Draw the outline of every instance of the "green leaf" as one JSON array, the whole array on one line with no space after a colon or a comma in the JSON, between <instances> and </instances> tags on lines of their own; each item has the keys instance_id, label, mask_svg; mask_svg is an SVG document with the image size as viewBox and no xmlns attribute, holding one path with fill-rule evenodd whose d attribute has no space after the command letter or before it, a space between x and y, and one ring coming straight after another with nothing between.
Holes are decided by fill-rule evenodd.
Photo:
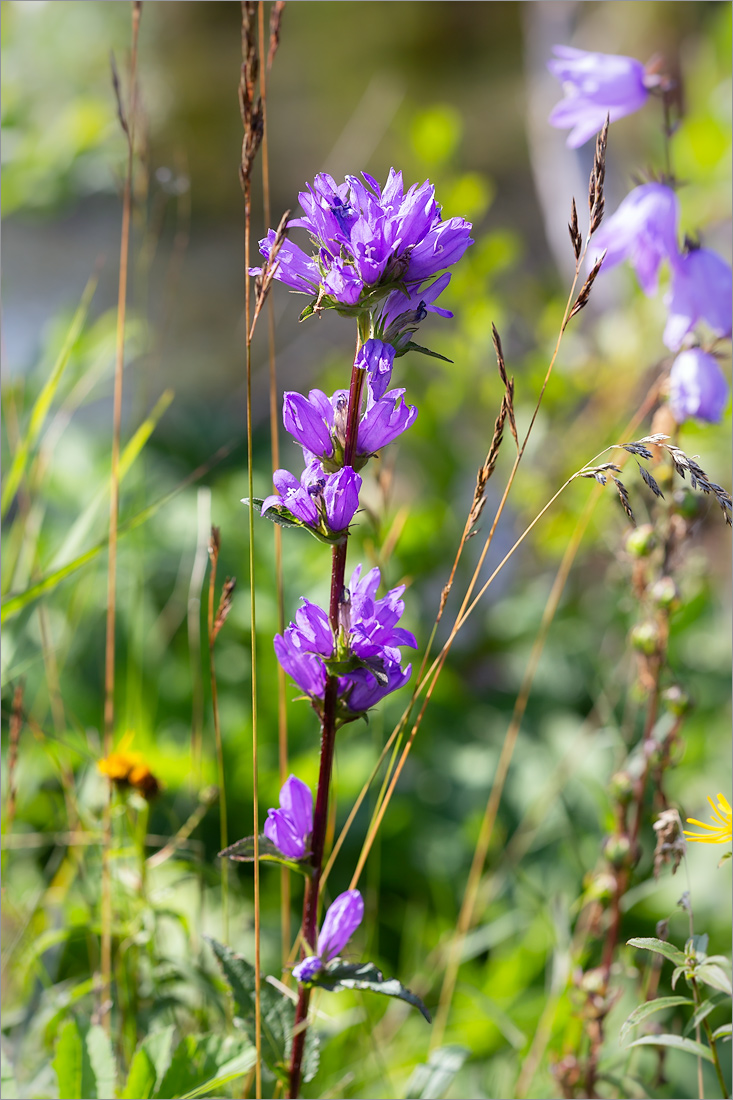
<instances>
[{"instance_id":1,"label":"green leaf","mask_svg":"<svg viewBox=\"0 0 733 1100\"><path fill-rule=\"evenodd\" d=\"M263 517L280 526L287 528L299 528L309 533L321 543L332 546L344 540L343 535L333 536L326 535L299 519L284 505L278 505L268 509ZM252 506L261 514L264 498L252 498ZM242 498L241 503L250 506L250 498Z\"/></svg>"},{"instance_id":2,"label":"green leaf","mask_svg":"<svg viewBox=\"0 0 733 1100\"><path fill-rule=\"evenodd\" d=\"M728 1000L727 996L721 993L717 993L702 1002L696 1010L684 1029L683 1034L688 1035L717 1007Z\"/></svg>"},{"instance_id":3,"label":"green leaf","mask_svg":"<svg viewBox=\"0 0 733 1100\"><path fill-rule=\"evenodd\" d=\"M167 1070L154 1095L155 1100L163 1100L180 1097L190 1092L200 1093L212 1090L210 1082L220 1075L221 1067L231 1062L233 1050L240 1057L242 1053L242 1036L235 1038L216 1033L206 1033L199 1035L186 1035L177 1046ZM251 1050L247 1043L247 1053L251 1055ZM241 1070L234 1076L239 1076L245 1070Z\"/></svg>"},{"instance_id":4,"label":"green leaf","mask_svg":"<svg viewBox=\"0 0 733 1100\"><path fill-rule=\"evenodd\" d=\"M313 984L331 991L338 991L344 989L355 989L366 990L401 999L417 1008L428 1022L431 1023L431 1017L421 999L405 987L396 979L386 979L374 963L347 964L337 957L317 974Z\"/></svg>"},{"instance_id":5,"label":"green leaf","mask_svg":"<svg viewBox=\"0 0 733 1100\"><path fill-rule=\"evenodd\" d=\"M141 1043L133 1058L125 1087L122 1096L123 1100L148 1100L154 1093L164 1076L171 1061L175 1028L172 1024L147 1036Z\"/></svg>"},{"instance_id":6,"label":"green leaf","mask_svg":"<svg viewBox=\"0 0 733 1100\"><path fill-rule=\"evenodd\" d=\"M114 1097L116 1092L116 1078L117 1074L115 1059L111 1043L109 1038L101 1026L93 1025L89 1029L86 1035L85 1043L89 1059L96 1082L96 1090L95 1095L100 1098L107 1098Z\"/></svg>"},{"instance_id":7,"label":"green leaf","mask_svg":"<svg viewBox=\"0 0 733 1100\"><path fill-rule=\"evenodd\" d=\"M730 996L733 992L730 977L721 967L706 961L695 968L695 977L709 986L727 994Z\"/></svg>"},{"instance_id":8,"label":"green leaf","mask_svg":"<svg viewBox=\"0 0 733 1100\"><path fill-rule=\"evenodd\" d=\"M294 1004L275 991L269 984L262 982L260 986L261 1018L261 1046L263 1059L273 1072L281 1078L285 1075L294 1022ZM244 959L210 937L206 937L216 957L233 994L236 1012L252 1045L256 1047L255 1008L255 969Z\"/></svg>"},{"instance_id":9,"label":"green leaf","mask_svg":"<svg viewBox=\"0 0 733 1100\"><path fill-rule=\"evenodd\" d=\"M146 1049L142 1045L133 1056L124 1089L121 1094L122 1100L148 1100L152 1097L156 1082L156 1074L155 1067Z\"/></svg>"},{"instance_id":10,"label":"green leaf","mask_svg":"<svg viewBox=\"0 0 733 1100\"><path fill-rule=\"evenodd\" d=\"M309 877L311 873L311 866L305 861L298 861L289 859L283 855L273 842L263 835L259 835L258 856L259 861L268 861L280 864ZM246 837L234 843L218 853L219 857L223 857L242 862L254 862L254 837Z\"/></svg>"},{"instance_id":11,"label":"green leaf","mask_svg":"<svg viewBox=\"0 0 733 1100\"><path fill-rule=\"evenodd\" d=\"M59 1096L73 1100L95 1100L98 1096L96 1080L87 1049L76 1020L69 1020L62 1028L57 1042L55 1056L52 1062L57 1077Z\"/></svg>"},{"instance_id":12,"label":"green leaf","mask_svg":"<svg viewBox=\"0 0 733 1100\"><path fill-rule=\"evenodd\" d=\"M713 1040L731 1038L733 1031L733 1024L727 1023L722 1025L713 1032Z\"/></svg>"},{"instance_id":13,"label":"green leaf","mask_svg":"<svg viewBox=\"0 0 733 1100\"><path fill-rule=\"evenodd\" d=\"M24 475L29 456L39 436L59 384L69 360L73 347L82 331L90 304L97 285L97 276L93 275L87 283L61 349L51 372L33 406L26 435L19 443L14 455L0 498L0 514L4 517Z\"/></svg>"},{"instance_id":14,"label":"green leaf","mask_svg":"<svg viewBox=\"0 0 733 1100\"><path fill-rule=\"evenodd\" d=\"M447 1045L430 1053L427 1063L416 1066L409 1080L405 1095L407 1100L439 1100L444 1094L470 1054L468 1049L459 1045Z\"/></svg>"},{"instance_id":15,"label":"green leaf","mask_svg":"<svg viewBox=\"0 0 733 1100\"><path fill-rule=\"evenodd\" d=\"M725 852L720 859L717 865L719 869L725 863L733 857L733 851Z\"/></svg>"},{"instance_id":16,"label":"green leaf","mask_svg":"<svg viewBox=\"0 0 733 1100\"><path fill-rule=\"evenodd\" d=\"M620 1031L619 1040L623 1043L630 1030L635 1026L653 1014L666 1008L684 1004L695 1004L690 998L679 996L667 996L648 1001L634 1009L623 1024Z\"/></svg>"},{"instance_id":17,"label":"green leaf","mask_svg":"<svg viewBox=\"0 0 733 1100\"><path fill-rule=\"evenodd\" d=\"M698 1042L675 1034L663 1034L661 1035L646 1035L629 1044L629 1048L645 1045L660 1046L687 1052L711 1062L713 1061L712 1054L709 1048Z\"/></svg>"},{"instance_id":18,"label":"green leaf","mask_svg":"<svg viewBox=\"0 0 733 1100\"><path fill-rule=\"evenodd\" d=\"M419 345L413 341L409 341L404 347L404 351L410 350L418 352L427 356L441 360L448 363L453 363L453 361L439 353Z\"/></svg>"},{"instance_id":19,"label":"green leaf","mask_svg":"<svg viewBox=\"0 0 733 1100\"><path fill-rule=\"evenodd\" d=\"M299 317L299 323L305 320L314 314L315 310L314 306L315 300L308 304L302 311Z\"/></svg>"},{"instance_id":20,"label":"green leaf","mask_svg":"<svg viewBox=\"0 0 733 1100\"><path fill-rule=\"evenodd\" d=\"M654 937L641 937L637 938L633 938L627 941L628 945L634 947L652 951L660 954L674 962L677 965L684 965L686 960L683 952L670 943Z\"/></svg>"},{"instance_id":21,"label":"green leaf","mask_svg":"<svg viewBox=\"0 0 733 1100\"><path fill-rule=\"evenodd\" d=\"M210 1078L202 1084L183 1095L180 1100L193 1100L215 1090L220 1090L229 1083L249 1072L256 1062L256 1051L249 1046L247 1049L234 1058L220 1066L216 1075Z\"/></svg>"}]
</instances>

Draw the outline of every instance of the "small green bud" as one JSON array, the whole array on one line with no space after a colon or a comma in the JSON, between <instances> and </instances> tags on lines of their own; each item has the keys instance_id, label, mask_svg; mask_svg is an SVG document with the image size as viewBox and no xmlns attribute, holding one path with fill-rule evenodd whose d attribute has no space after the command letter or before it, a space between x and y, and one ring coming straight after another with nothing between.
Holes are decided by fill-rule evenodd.
<instances>
[{"instance_id":1,"label":"small green bud","mask_svg":"<svg viewBox=\"0 0 733 1100\"><path fill-rule=\"evenodd\" d=\"M653 526L649 524L644 524L635 528L628 534L625 544L626 550L632 557L639 558L648 556L654 548L656 544L656 539Z\"/></svg>"},{"instance_id":2,"label":"small green bud","mask_svg":"<svg viewBox=\"0 0 733 1100\"><path fill-rule=\"evenodd\" d=\"M685 519L690 520L694 519L699 513L702 498L697 495L688 489L680 489L675 492L673 497L677 513Z\"/></svg>"},{"instance_id":3,"label":"small green bud","mask_svg":"<svg viewBox=\"0 0 733 1100\"><path fill-rule=\"evenodd\" d=\"M665 576L660 578L651 586L650 593L651 599L661 608L668 610L672 610L678 607L680 602L679 591L672 577Z\"/></svg>"},{"instance_id":4,"label":"small green bud","mask_svg":"<svg viewBox=\"0 0 733 1100\"><path fill-rule=\"evenodd\" d=\"M634 787L634 780L628 772L620 771L611 776L609 783L609 793L612 800L623 805L627 804L633 797Z\"/></svg>"},{"instance_id":5,"label":"small green bud","mask_svg":"<svg viewBox=\"0 0 733 1100\"><path fill-rule=\"evenodd\" d=\"M613 834L606 838L603 847L603 854L613 867L619 869L632 866L634 862L631 839L625 834L617 833L619 834Z\"/></svg>"},{"instance_id":6,"label":"small green bud","mask_svg":"<svg viewBox=\"0 0 733 1100\"><path fill-rule=\"evenodd\" d=\"M676 716L681 716L688 712L692 705L692 702L689 696L680 685L674 684L665 689L662 693L662 700L669 711Z\"/></svg>"},{"instance_id":7,"label":"small green bud","mask_svg":"<svg viewBox=\"0 0 733 1100\"><path fill-rule=\"evenodd\" d=\"M659 643L659 630L656 623L650 620L635 625L630 634L631 643L634 649L648 656L652 656L657 652Z\"/></svg>"}]
</instances>

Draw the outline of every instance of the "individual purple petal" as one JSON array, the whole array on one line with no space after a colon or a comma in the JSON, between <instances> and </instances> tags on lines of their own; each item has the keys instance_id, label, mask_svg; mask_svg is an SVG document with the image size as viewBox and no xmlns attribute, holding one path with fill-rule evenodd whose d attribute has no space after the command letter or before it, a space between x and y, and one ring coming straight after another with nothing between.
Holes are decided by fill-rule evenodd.
<instances>
[{"instance_id":1,"label":"individual purple petal","mask_svg":"<svg viewBox=\"0 0 733 1100\"><path fill-rule=\"evenodd\" d=\"M368 406L359 426L357 441L357 450L360 455L373 454L390 443L411 426L417 416L417 407L404 404L402 400L404 389L390 391L380 400Z\"/></svg>"},{"instance_id":2,"label":"individual purple petal","mask_svg":"<svg viewBox=\"0 0 733 1100\"><path fill-rule=\"evenodd\" d=\"M283 422L286 429L302 446L317 456L331 456L333 452L333 445L328 424L319 405L313 401L296 392L285 392L283 402Z\"/></svg>"},{"instance_id":3,"label":"individual purple petal","mask_svg":"<svg viewBox=\"0 0 733 1100\"><path fill-rule=\"evenodd\" d=\"M674 260L678 257L677 240L677 226L680 207L675 192L668 186L658 183L649 183L637 187L629 193L612 216L607 219L594 236L588 260L591 267L605 250L602 272L627 259L634 267L642 289L648 297L657 292L658 270L664 259Z\"/></svg>"},{"instance_id":4,"label":"individual purple petal","mask_svg":"<svg viewBox=\"0 0 733 1100\"><path fill-rule=\"evenodd\" d=\"M354 366L368 371L370 391L374 400L381 398L385 392L390 382L395 356L395 348L389 344L374 338L369 338L360 348L356 356Z\"/></svg>"},{"instance_id":5,"label":"individual purple petal","mask_svg":"<svg viewBox=\"0 0 733 1100\"><path fill-rule=\"evenodd\" d=\"M320 273L317 266L312 259L295 244L285 239L280 248L277 257L277 265L274 277L295 290L311 294L316 292L320 281ZM259 252L268 258L276 236L275 230L269 230L267 237L259 242ZM248 274L255 275L261 272L262 268L250 268Z\"/></svg>"},{"instance_id":6,"label":"individual purple petal","mask_svg":"<svg viewBox=\"0 0 733 1100\"><path fill-rule=\"evenodd\" d=\"M277 510L283 507L288 509L296 518L309 525L316 525L318 521L318 512L312 496L306 487L287 470L277 470L273 475L273 480L279 493L268 496L262 503L261 512L263 516L271 509Z\"/></svg>"},{"instance_id":7,"label":"individual purple petal","mask_svg":"<svg viewBox=\"0 0 733 1100\"><path fill-rule=\"evenodd\" d=\"M323 282L326 292L340 302L347 305L355 305L359 299L363 286L363 282L353 266L345 264L338 257L333 262Z\"/></svg>"},{"instance_id":8,"label":"individual purple petal","mask_svg":"<svg viewBox=\"0 0 733 1100\"><path fill-rule=\"evenodd\" d=\"M455 263L461 258L468 246L474 243L470 236L471 224L463 219L455 217L434 226L412 250L406 275L406 281L421 281L427 279Z\"/></svg>"},{"instance_id":9,"label":"individual purple petal","mask_svg":"<svg viewBox=\"0 0 733 1100\"><path fill-rule=\"evenodd\" d=\"M288 816L280 809L269 809L263 832L266 838L272 842L287 859L298 860L302 859L306 851L306 845L305 841Z\"/></svg>"},{"instance_id":10,"label":"individual purple petal","mask_svg":"<svg viewBox=\"0 0 733 1100\"><path fill-rule=\"evenodd\" d=\"M393 291L386 299L381 311L380 322L385 331L385 337L390 343L394 343L400 329L388 337L386 334L390 326L394 325L400 318L404 318L404 324L417 324L429 311L448 318L454 316L451 312L433 304L437 298L447 286L451 278L451 274L446 272L427 286L417 286L407 295L400 290Z\"/></svg>"},{"instance_id":11,"label":"individual purple petal","mask_svg":"<svg viewBox=\"0 0 733 1100\"><path fill-rule=\"evenodd\" d=\"M645 83L645 70L641 62L631 57L584 51L564 46L555 46L556 59L548 61L548 69L562 81L565 98L553 108L548 121L553 127L572 130L567 140L568 147L576 148L602 129L607 115L614 121L639 109L650 95Z\"/></svg>"},{"instance_id":12,"label":"individual purple petal","mask_svg":"<svg viewBox=\"0 0 733 1100\"><path fill-rule=\"evenodd\" d=\"M349 584L352 600L358 595L367 596L374 600L380 583L381 575L379 568L375 566L362 578L361 574L362 568L361 564L358 564L353 571Z\"/></svg>"},{"instance_id":13,"label":"individual purple petal","mask_svg":"<svg viewBox=\"0 0 733 1100\"><path fill-rule=\"evenodd\" d=\"M699 321L704 321L718 337L727 337L731 335L732 310L732 288L731 267L717 254L701 247L679 256L673 266L671 289L665 300L668 310L668 318L663 337L664 344L674 352L680 348L685 337Z\"/></svg>"},{"instance_id":14,"label":"individual purple petal","mask_svg":"<svg viewBox=\"0 0 733 1100\"><path fill-rule=\"evenodd\" d=\"M324 658L329 658L333 655L334 643L333 633L326 612L318 605L303 597L302 601L303 605L296 613L296 626L302 640L302 644L311 652L315 653Z\"/></svg>"},{"instance_id":15,"label":"individual purple petal","mask_svg":"<svg viewBox=\"0 0 733 1100\"><path fill-rule=\"evenodd\" d=\"M280 807L286 814L292 823L294 828L305 838L309 837L313 828L313 797L310 787L292 773L281 788L279 796Z\"/></svg>"},{"instance_id":16,"label":"individual purple petal","mask_svg":"<svg viewBox=\"0 0 733 1100\"><path fill-rule=\"evenodd\" d=\"M274 638L275 653L280 664L305 694L313 698L324 698L326 672L322 661L312 653L308 652L297 630L292 625L286 629L284 636L277 633Z\"/></svg>"},{"instance_id":17,"label":"individual purple petal","mask_svg":"<svg viewBox=\"0 0 733 1100\"><path fill-rule=\"evenodd\" d=\"M343 531L348 527L359 506L359 493L362 483L361 477L350 467L344 467L327 478L323 493L328 523L333 532Z\"/></svg>"},{"instance_id":18,"label":"individual purple petal","mask_svg":"<svg viewBox=\"0 0 733 1100\"><path fill-rule=\"evenodd\" d=\"M295 966L294 965L292 973L296 981L303 983L310 983L323 968L323 961L317 956L308 956Z\"/></svg>"},{"instance_id":19,"label":"individual purple petal","mask_svg":"<svg viewBox=\"0 0 733 1100\"><path fill-rule=\"evenodd\" d=\"M717 360L698 347L681 352L675 360L670 373L669 405L676 422L681 423L690 418L696 418L713 423L719 423L728 400L729 390L728 383Z\"/></svg>"},{"instance_id":20,"label":"individual purple petal","mask_svg":"<svg viewBox=\"0 0 733 1100\"><path fill-rule=\"evenodd\" d=\"M364 907L362 896L358 890L349 890L339 895L329 908L324 919L318 939L317 954L327 962L341 952L363 919Z\"/></svg>"}]
</instances>

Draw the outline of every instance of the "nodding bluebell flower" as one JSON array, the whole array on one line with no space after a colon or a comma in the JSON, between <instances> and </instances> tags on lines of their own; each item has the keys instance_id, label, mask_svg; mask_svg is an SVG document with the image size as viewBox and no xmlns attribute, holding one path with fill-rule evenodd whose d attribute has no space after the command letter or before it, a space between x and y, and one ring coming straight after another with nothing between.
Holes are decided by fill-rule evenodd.
<instances>
[{"instance_id":1,"label":"nodding bluebell flower","mask_svg":"<svg viewBox=\"0 0 733 1100\"><path fill-rule=\"evenodd\" d=\"M275 471L273 479L277 492L264 499L260 510L263 516L270 510L280 514L289 513L316 533L330 539L346 531L359 507L359 493L363 479L350 467L344 467L332 474L325 473L319 461L311 461L303 472L299 481L288 471L283 469Z\"/></svg>"},{"instance_id":2,"label":"nodding bluebell flower","mask_svg":"<svg viewBox=\"0 0 733 1100\"><path fill-rule=\"evenodd\" d=\"M730 265L716 253L704 248L694 248L677 257L672 269L671 289L665 299L668 311L668 317L663 336L664 344L674 352L680 348L686 336L699 321L705 322L717 337L727 337L731 336L732 320L732 295L733 285Z\"/></svg>"},{"instance_id":3,"label":"nodding bluebell flower","mask_svg":"<svg viewBox=\"0 0 733 1100\"><path fill-rule=\"evenodd\" d=\"M407 351L412 337L428 313L434 313L446 318L453 318L452 312L434 304L437 298L448 285L451 277L449 273L445 273L428 286L419 288L406 296L401 290L394 291L388 296L375 319L375 329L385 342L393 346L397 355L402 355Z\"/></svg>"},{"instance_id":4,"label":"nodding bluebell flower","mask_svg":"<svg viewBox=\"0 0 733 1100\"><path fill-rule=\"evenodd\" d=\"M288 240L282 247L275 277L295 290L316 296L318 308L329 305L349 311L370 309L380 299L400 286L410 295L417 294L420 286L459 260L472 241L470 237L471 224L460 217L441 220L441 210L430 182L414 185L405 192L401 173L391 169L383 189L371 175L350 176L340 185L329 175L321 172L298 198L305 216L290 220L289 227L304 228L310 235L314 254L310 256ZM276 236L271 229L260 243L260 252L268 258ZM252 268L250 274L259 274L260 268Z\"/></svg>"},{"instance_id":5,"label":"nodding bluebell flower","mask_svg":"<svg viewBox=\"0 0 733 1100\"><path fill-rule=\"evenodd\" d=\"M602 129L608 115L613 122L643 107L650 93L644 65L632 57L585 51L567 46L556 46L552 49L556 57L548 62L548 69L562 81L565 98L554 107L549 117L550 124L557 128L571 130L566 143L569 148L579 147Z\"/></svg>"},{"instance_id":6,"label":"nodding bluebell flower","mask_svg":"<svg viewBox=\"0 0 733 1100\"><path fill-rule=\"evenodd\" d=\"M362 921L364 913L364 903L359 890L349 890L339 895L328 909L319 934L316 955L308 956L293 968L293 975L299 983L311 983L318 973L324 968L324 964L339 955Z\"/></svg>"},{"instance_id":7,"label":"nodding bluebell flower","mask_svg":"<svg viewBox=\"0 0 733 1100\"><path fill-rule=\"evenodd\" d=\"M280 664L315 704L324 698L327 662L334 662L339 671L338 688L342 719L349 720L362 713L407 682L411 674L411 664L402 669L400 646L418 647L413 633L397 625L404 611L403 586L397 586L380 599L375 596L381 579L377 566L362 577L360 564L353 572L342 606L341 621L336 639L326 611L305 598L295 618L282 635L275 636L275 651Z\"/></svg>"},{"instance_id":8,"label":"nodding bluebell flower","mask_svg":"<svg viewBox=\"0 0 733 1100\"><path fill-rule=\"evenodd\" d=\"M679 353L672 366L669 381L669 405L676 422L681 423L690 418L696 418L713 423L719 423L728 400L729 390L728 383L716 358L697 347Z\"/></svg>"},{"instance_id":9,"label":"nodding bluebell flower","mask_svg":"<svg viewBox=\"0 0 733 1100\"><path fill-rule=\"evenodd\" d=\"M657 292L659 266L666 260L674 263L678 258L677 229L679 213L678 199L673 189L661 183L651 182L633 189L621 203L615 213L606 219L593 238L593 247L589 252L588 263L593 266L605 250L602 272L627 259L635 269L641 288L648 297Z\"/></svg>"},{"instance_id":10,"label":"nodding bluebell flower","mask_svg":"<svg viewBox=\"0 0 733 1100\"><path fill-rule=\"evenodd\" d=\"M264 834L280 851L288 859L299 860L304 858L308 851L313 825L313 799L311 789L298 778L291 774L279 792L279 809L270 808L264 827Z\"/></svg>"}]
</instances>

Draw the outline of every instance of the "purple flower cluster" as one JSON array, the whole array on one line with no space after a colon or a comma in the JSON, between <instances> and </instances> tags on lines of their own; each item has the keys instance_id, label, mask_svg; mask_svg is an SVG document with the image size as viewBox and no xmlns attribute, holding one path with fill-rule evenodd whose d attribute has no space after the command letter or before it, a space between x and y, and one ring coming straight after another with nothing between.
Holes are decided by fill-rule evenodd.
<instances>
[{"instance_id":1,"label":"purple flower cluster","mask_svg":"<svg viewBox=\"0 0 733 1100\"><path fill-rule=\"evenodd\" d=\"M364 907L362 896L358 890L349 890L338 896L327 911L318 937L317 954L305 958L293 968L293 976L301 983L310 983L323 968L325 963L339 955L363 919Z\"/></svg>"},{"instance_id":2,"label":"purple flower cluster","mask_svg":"<svg viewBox=\"0 0 733 1100\"><path fill-rule=\"evenodd\" d=\"M383 190L371 175L349 176L339 186L330 175L321 172L298 198L305 216L290 220L289 227L301 227L310 234L313 251L311 256L287 239L278 253L279 264L274 276L295 290L315 297L319 307L330 306L356 312L370 309L387 294L386 314L392 318L406 311L405 294L418 299L412 311L423 301L428 306L448 283L445 278L437 291L435 283L421 289L429 280L458 261L470 244L470 223L460 218L442 219L432 184L412 185L405 193L401 173L391 169ZM268 258L276 237L272 229L260 243L260 253Z\"/></svg>"},{"instance_id":3,"label":"purple flower cluster","mask_svg":"<svg viewBox=\"0 0 733 1100\"><path fill-rule=\"evenodd\" d=\"M401 668L400 646L417 647L413 634L397 625L404 611L403 585L392 589L382 598L375 597L380 581L380 571L376 566L362 578L360 564L354 571L343 603L339 636L335 639L326 611L305 598L295 618L282 635L275 635L274 646L278 661L299 687L316 704L323 700L327 675L327 664L335 671L343 671L338 677L338 694L342 719L349 720L363 713L387 695L405 684L411 675L411 665Z\"/></svg>"},{"instance_id":4,"label":"purple flower cluster","mask_svg":"<svg viewBox=\"0 0 733 1100\"><path fill-rule=\"evenodd\" d=\"M690 418L696 418L713 423L719 422L728 400L728 383L716 359L699 348L692 348L682 352L675 360L670 373L669 386L669 407L678 424Z\"/></svg>"},{"instance_id":5,"label":"purple flower cluster","mask_svg":"<svg viewBox=\"0 0 733 1100\"><path fill-rule=\"evenodd\" d=\"M566 46L557 46L553 48L556 58L548 62L548 69L562 81L565 98L553 108L549 118L550 124L558 128L571 130L566 143L569 148L579 147L601 130L608 115L612 122L636 111L644 105L649 95L649 83L642 63L630 57L585 51Z\"/></svg>"}]
</instances>

